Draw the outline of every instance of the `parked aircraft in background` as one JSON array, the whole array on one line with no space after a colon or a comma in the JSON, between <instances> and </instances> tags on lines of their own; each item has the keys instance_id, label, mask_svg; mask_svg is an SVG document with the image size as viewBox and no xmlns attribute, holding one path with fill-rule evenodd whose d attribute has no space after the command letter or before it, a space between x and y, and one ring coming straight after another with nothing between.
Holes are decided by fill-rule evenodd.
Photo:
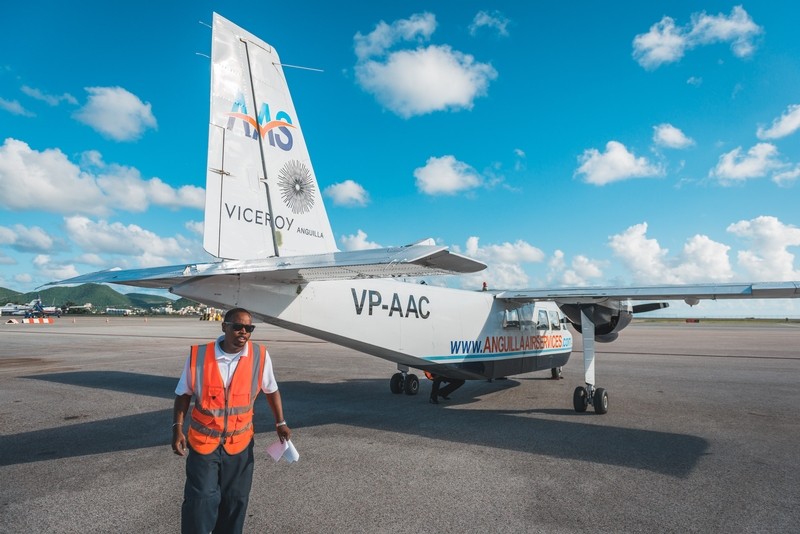
<instances>
[{"instance_id":1,"label":"parked aircraft in background","mask_svg":"<svg viewBox=\"0 0 800 534\"><path fill-rule=\"evenodd\" d=\"M61 309L54 306L44 306L39 295L38 297L26 305L18 304L7 304L0 308L2 315L23 315L26 317L46 317L50 315L61 316Z\"/></svg>"},{"instance_id":2,"label":"parked aircraft in background","mask_svg":"<svg viewBox=\"0 0 800 534\"><path fill-rule=\"evenodd\" d=\"M487 265L455 253L429 239L402 247L346 252L337 249L304 138L277 52L269 45L215 13L213 26L212 75L204 246L219 262L122 271L106 271L77 277L57 284L114 283L153 288L166 288L177 295L222 308L244 307L266 322L396 362L399 372L389 381L392 393L416 394L420 383L412 368L453 378L490 379L545 369L558 376L571 355L573 338L566 325L570 322L582 336L585 386L575 389L573 407L584 412L590 404L598 414L608 411L608 393L595 384L595 342L613 342L636 314L664 307L662 302L632 305L632 301L683 300L694 305L701 299L800 298L800 283L688 285L678 286L541 289L517 291L468 291L402 282L399 278L479 272Z\"/></svg>"},{"instance_id":3,"label":"parked aircraft in background","mask_svg":"<svg viewBox=\"0 0 800 534\"><path fill-rule=\"evenodd\" d=\"M36 301L35 300L26 305L20 304L16 304L8 303L0 307L0 315L6 316L17 315L24 315L32 309Z\"/></svg>"},{"instance_id":4,"label":"parked aircraft in background","mask_svg":"<svg viewBox=\"0 0 800 534\"><path fill-rule=\"evenodd\" d=\"M41 297L37 295L37 299L33 303L33 308L30 313L34 316L42 317L46 317L50 315L55 315L60 317L62 311L60 307L52 306L44 306L41 301Z\"/></svg>"}]
</instances>

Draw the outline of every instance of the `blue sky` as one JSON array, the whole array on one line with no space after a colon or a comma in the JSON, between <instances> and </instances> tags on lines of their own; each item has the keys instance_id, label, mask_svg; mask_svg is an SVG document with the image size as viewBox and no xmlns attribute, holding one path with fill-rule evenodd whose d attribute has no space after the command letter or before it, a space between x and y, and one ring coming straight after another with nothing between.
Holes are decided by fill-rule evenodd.
<instances>
[{"instance_id":1,"label":"blue sky","mask_svg":"<svg viewBox=\"0 0 800 534\"><path fill-rule=\"evenodd\" d=\"M202 251L200 228L205 180L209 87L209 55L211 15L214 10L275 46L284 62L325 71L285 70L339 248L402 245L428 237L491 264L487 272L446 283L450 285L508 287L800 280L800 194L800 42L795 35L800 6L794 3L658 2L601 3L437 2L372 3L148 2L113 7L101 2L42 2L33 7L16 3L4 7L5 27L0 39L0 285L26 292L46 282L115 266L134 267L212 260ZM789 301L764 304L700 305L721 314L800 315L800 308Z\"/></svg>"}]
</instances>

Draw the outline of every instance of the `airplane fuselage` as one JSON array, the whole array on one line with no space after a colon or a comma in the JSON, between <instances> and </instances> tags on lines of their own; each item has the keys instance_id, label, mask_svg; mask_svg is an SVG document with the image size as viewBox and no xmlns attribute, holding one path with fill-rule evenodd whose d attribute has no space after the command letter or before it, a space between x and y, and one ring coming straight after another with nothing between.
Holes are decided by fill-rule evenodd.
<instances>
[{"instance_id":1,"label":"airplane fuselage","mask_svg":"<svg viewBox=\"0 0 800 534\"><path fill-rule=\"evenodd\" d=\"M173 293L205 303L227 308L242 307L268 323L380 357L403 366L465 379L495 378L563 366L568 361L572 346L572 337L555 303L541 302L509 310L489 292L475 292L383 279L314 282L298 285L269 282L256 276L233 275L201 279L172 287Z\"/></svg>"}]
</instances>

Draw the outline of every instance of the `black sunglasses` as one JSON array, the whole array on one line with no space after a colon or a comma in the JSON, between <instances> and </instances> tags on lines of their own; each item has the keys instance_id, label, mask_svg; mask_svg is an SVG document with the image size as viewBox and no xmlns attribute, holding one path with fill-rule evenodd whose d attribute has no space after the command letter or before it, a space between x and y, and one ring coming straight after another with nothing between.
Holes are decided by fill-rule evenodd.
<instances>
[{"instance_id":1,"label":"black sunglasses","mask_svg":"<svg viewBox=\"0 0 800 534\"><path fill-rule=\"evenodd\" d=\"M256 326L251 324L247 325L239 323L227 322L223 322L223 325L231 325L234 331L238 331L244 329L248 333L252 333Z\"/></svg>"}]
</instances>

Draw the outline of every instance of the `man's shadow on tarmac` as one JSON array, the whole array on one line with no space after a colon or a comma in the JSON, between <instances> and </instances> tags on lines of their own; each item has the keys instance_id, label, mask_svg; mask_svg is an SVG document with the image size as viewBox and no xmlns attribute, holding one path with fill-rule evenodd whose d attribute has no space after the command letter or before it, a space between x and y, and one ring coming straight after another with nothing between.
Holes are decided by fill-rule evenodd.
<instances>
[{"instance_id":1,"label":"man's shadow on tarmac","mask_svg":"<svg viewBox=\"0 0 800 534\"><path fill-rule=\"evenodd\" d=\"M472 403L481 404L477 395L488 393L486 385L463 386L449 404L460 406L457 410L428 404L426 391L415 397L389 394L385 379L361 379L336 383L280 382L284 408L293 430L335 424L416 435L430 439L504 449L561 458L646 470L680 478L686 478L710 446L706 440L697 436L603 425L592 413L579 414L571 410L486 410L465 408ZM175 378L116 371L78 371L23 377L74 386L103 389L123 393L159 397L165 400L165 410L87 422L65 424L61 427L0 436L0 466L160 446L169 448ZM272 415L262 393L256 403L256 432L273 428ZM518 381L510 380L499 383L497 389L520 386ZM563 419L539 418L537 414L558 415Z\"/></svg>"}]
</instances>

